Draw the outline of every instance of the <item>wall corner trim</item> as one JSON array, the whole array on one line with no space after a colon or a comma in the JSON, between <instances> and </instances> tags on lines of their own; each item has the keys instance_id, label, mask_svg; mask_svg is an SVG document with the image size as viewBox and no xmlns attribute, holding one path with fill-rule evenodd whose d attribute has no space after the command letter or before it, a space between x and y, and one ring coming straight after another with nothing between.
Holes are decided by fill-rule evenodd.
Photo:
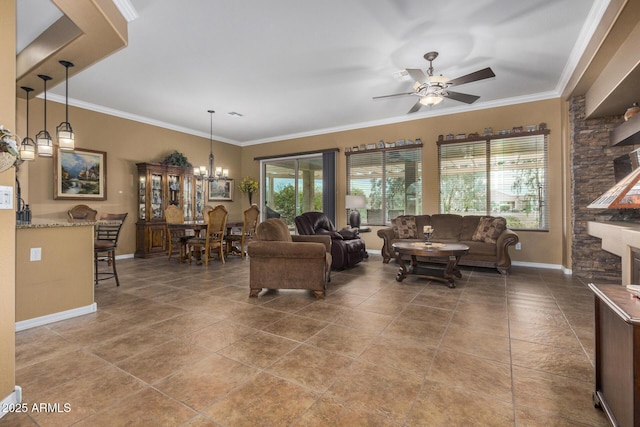
<instances>
[{"instance_id":1,"label":"wall corner trim","mask_svg":"<svg viewBox=\"0 0 640 427\"><path fill-rule=\"evenodd\" d=\"M11 411L4 411L5 408L10 408L21 403L22 401L22 391L21 387L16 385L14 391L6 397L0 402L0 419L5 415Z\"/></svg>"}]
</instances>

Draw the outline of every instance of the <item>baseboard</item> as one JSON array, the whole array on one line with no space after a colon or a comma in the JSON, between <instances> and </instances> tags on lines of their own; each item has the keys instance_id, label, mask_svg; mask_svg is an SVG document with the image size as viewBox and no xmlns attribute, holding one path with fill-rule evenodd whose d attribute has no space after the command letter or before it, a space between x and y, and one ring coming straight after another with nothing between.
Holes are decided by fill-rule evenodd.
<instances>
[{"instance_id":1,"label":"baseboard","mask_svg":"<svg viewBox=\"0 0 640 427\"><path fill-rule=\"evenodd\" d=\"M9 412L4 409L20 404L22 401L22 391L21 387L16 385L14 391L1 401L0 402L0 419Z\"/></svg>"},{"instance_id":2,"label":"baseboard","mask_svg":"<svg viewBox=\"0 0 640 427\"><path fill-rule=\"evenodd\" d=\"M94 302L93 304L64 311L26 320L22 321L16 322L15 327L15 331L20 331L43 325L60 321L87 314L92 313L97 311L97 304Z\"/></svg>"},{"instance_id":3,"label":"baseboard","mask_svg":"<svg viewBox=\"0 0 640 427\"><path fill-rule=\"evenodd\" d=\"M538 263L527 262L517 261L512 261L512 265L515 266L529 267L542 268L547 269L562 270L564 274L572 274L571 270L564 267L564 266L556 264Z\"/></svg>"},{"instance_id":4,"label":"baseboard","mask_svg":"<svg viewBox=\"0 0 640 427\"><path fill-rule=\"evenodd\" d=\"M116 260L126 259L133 258L134 258L134 254L132 253L130 254L118 255L116 256Z\"/></svg>"}]
</instances>

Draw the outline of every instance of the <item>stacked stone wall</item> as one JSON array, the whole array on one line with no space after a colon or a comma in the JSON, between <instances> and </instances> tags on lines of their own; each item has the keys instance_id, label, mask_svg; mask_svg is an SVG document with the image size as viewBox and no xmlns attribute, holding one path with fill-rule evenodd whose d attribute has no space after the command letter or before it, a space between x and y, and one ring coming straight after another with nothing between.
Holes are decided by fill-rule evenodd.
<instances>
[{"instance_id":1,"label":"stacked stone wall","mask_svg":"<svg viewBox=\"0 0 640 427\"><path fill-rule=\"evenodd\" d=\"M569 99L569 109L571 129L571 148L570 152L572 208L572 269L573 275L601 282L621 283L621 258L601 249L601 239L587 235L587 222L596 220L596 216L607 215L618 216L629 213L615 210L592 209L586 208L590 203L615 184L613 160L633 150L637 146L610 146L610 131L620 124L623 120L622 116L590 119L585 119L585 100L582 96Z\"/></svg>"}]
</instances>

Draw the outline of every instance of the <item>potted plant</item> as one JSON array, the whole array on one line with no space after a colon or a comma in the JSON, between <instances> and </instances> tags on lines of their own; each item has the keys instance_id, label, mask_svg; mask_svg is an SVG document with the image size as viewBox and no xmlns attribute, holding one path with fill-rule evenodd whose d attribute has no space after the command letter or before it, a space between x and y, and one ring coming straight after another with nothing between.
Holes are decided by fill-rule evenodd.
<instances>
[{"instance_id":1,"label":"potted plant","mask_svg":"<svg viewBox=\"0 0 640 427\"><path fill-rule=\"evenodd\" d=\"M166 157L160 164L166 165L184 167L192 167L192 164L188 160L186 156L176 150L175 150Z\"/></svg>"},{"instance_id":2,"label":"potted plant","mask_svg":"<svg viewBox=\"0 0 640 427\"><path fill-rule=\"evenodd\" d=\"M0 172L2 172L14 165L19 158L19 153L16 141L17 136L8 129L5 129L3 125L0 125Z\"/></svg>"},{"instance_id":3,"label":"potted plant","mask_svg":"<svg viewBox=\"0 0 640 427\"><path fill-rule=\"evenodd\" d=\"M259 186L258 182L251 176L247 176L242 179L239 185L239 190L248 195L250 206L252 203L252 194L258 190Z\"/></svg>"}]
</instances>

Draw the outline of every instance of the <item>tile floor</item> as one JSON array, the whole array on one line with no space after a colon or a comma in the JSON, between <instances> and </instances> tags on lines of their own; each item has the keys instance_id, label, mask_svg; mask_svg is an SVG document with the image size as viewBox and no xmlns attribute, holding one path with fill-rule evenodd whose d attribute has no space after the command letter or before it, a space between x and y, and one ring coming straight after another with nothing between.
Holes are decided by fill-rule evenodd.
<instances>
[{"instance_id":1,"label":"tile floor","mask_svg":"<svg viewBox=\"0 0 640 427\"><path fill-rule=\"evenodd\" d=\"M414 277L396 283L397 264L382 264L380 256L373 255L365 262L345 272L334 272L326 300L317 300L307 291L264 292L257 298L248 298L248 261L233 257L225 265L215 262L206 267L158 259L128 259L119 261L120 289L112 280L103 282L96 289L97 313L16 333L16 381L29 408L35 403L59 403L60 412L10 413L0 420L0 426L124 426L546 426L607 426L603 413L593 408L591 397L593 386L593 297L583 283L557 271L515 267L508 278L488 269L466 269L456 288Z\"/></svg>"}]
</instances>

